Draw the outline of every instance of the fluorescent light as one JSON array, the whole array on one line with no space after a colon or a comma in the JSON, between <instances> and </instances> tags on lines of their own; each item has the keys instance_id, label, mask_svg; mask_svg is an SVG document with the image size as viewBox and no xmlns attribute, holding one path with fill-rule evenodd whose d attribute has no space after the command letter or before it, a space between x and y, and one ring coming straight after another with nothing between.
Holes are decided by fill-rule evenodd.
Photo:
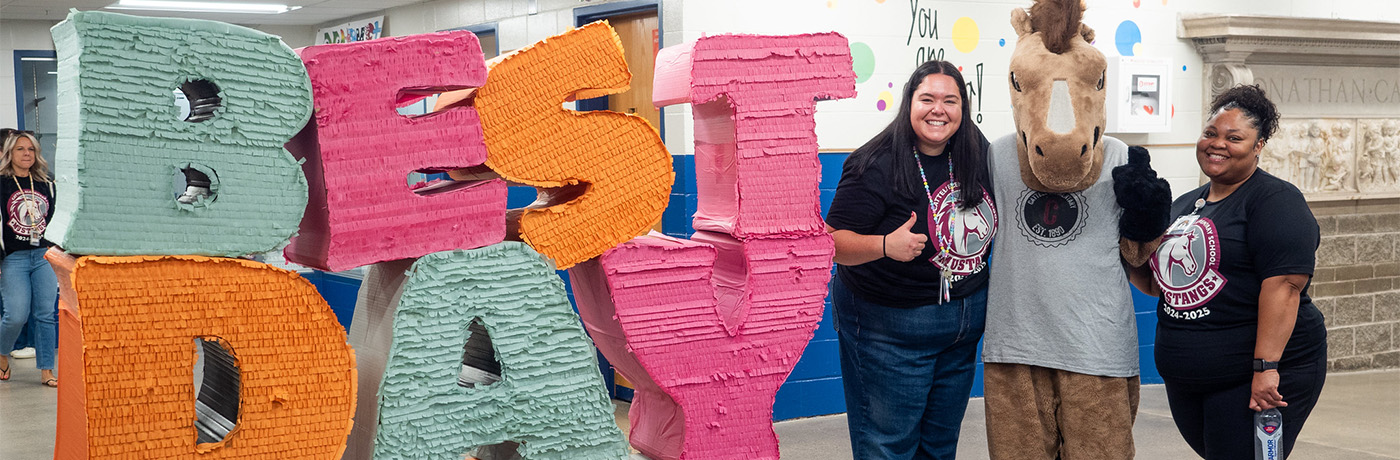
<instances>
[{"instance_id":1,"label":"fluorescent light","mask_svg":"<svg viewBox=\"0 0 1400 460\"><path fill-rule=\"evenodd\" d=\"M118 3L106 7L106 9L133 10L148 10L194 12L250 13L255 14L279 14L302 8L299 6L290 6L283 4L262 4L219 2L187 1L146 0L119 0Z\"/></svg>"},{"instance_id":2,"label":"fluorescent light","mask_svg":"<svg viewBox=\"0 0 1400 460\"><path fill-rule=\"evenodd\" d=\"M50 71L46 73L50 75L58 75L58 72L54 71Z\"/></svg>"},{"instance_id":3,"label":"fluorescent light","mask_svg":"<svg viewBox=\"0 0 1400 460\"><path fill-rule=\"evenodd\" d=\"M56 58L52 57L21 57L21 61L56 61Z\"/></svg>"}]
</instances>

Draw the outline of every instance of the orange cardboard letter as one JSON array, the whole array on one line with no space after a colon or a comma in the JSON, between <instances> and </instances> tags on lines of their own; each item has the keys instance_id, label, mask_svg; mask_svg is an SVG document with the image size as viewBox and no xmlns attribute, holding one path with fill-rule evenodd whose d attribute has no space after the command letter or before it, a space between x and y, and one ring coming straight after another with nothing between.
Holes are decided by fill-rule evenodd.
<instances>
[{"instance_id":1,"label":"orange cardboard letter","mask_svg":"<svg viewBox=\"0 0 1400 460\"><path fill-rule=\"evenodd\" d=\"M585 98L626 91L630 78L618 36L607 23L593 23L523 48L494 65L474 101L483 126L488 151L487 166L509 180L545 189L541 194L549 197L540 209L526 209L519 221L521 239L553 260L560 270L594 257L619 244L644 233L662 217L674 178L670 157L657 131L640 117L605 111L583 113L562 109L559 104L574 97Z\"/></svg>"},{"instance_id":2,"label":"orange cardboard letter","mask_svg":"<svg viewBox=\"0 0 1400 460\"><path fill-rule=\"evenodd\" d=\"M59 390L57 459L340 459L350 429L355 399L355 362L344 331L314 287L297 274L252 261L191 256L72 257L53 248L46 255L59 274L61 289L61 318L60 371L66 378ZM222 395L237 401L235 423L217 442L202 442L196 410L212 382L206 375L198 403L191 371L196 366L195 338L207 339L203 366L212 366L211 344L216 342L234 358L237 395Z\"/></svg>"}]
</instances>

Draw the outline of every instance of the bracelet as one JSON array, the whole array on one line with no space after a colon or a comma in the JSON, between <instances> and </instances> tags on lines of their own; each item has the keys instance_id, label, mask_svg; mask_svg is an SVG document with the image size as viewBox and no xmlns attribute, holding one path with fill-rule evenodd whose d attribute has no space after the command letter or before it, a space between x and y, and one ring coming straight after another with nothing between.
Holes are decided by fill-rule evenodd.
<instances>
[{"instance_id":1,"label":"bracelet","mask_svg":"<svg viewBox=\"0 0 1400 460\"><path fill-rule=\"evenodd\" d=\"M888 235L887 234L882 236L882 258L887 258L886 240Z\"/></svg>"}]
</instances>

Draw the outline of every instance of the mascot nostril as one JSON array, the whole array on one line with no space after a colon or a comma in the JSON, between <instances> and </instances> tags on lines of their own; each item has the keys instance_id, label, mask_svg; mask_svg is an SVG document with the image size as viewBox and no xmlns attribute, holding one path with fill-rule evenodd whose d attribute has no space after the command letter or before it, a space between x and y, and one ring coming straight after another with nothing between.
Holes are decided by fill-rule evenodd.
<instances>
[{"instance_id":1,"label":"mascot nostril","mask_svg":"<svg viewBox=\"0 0 1400 460\"><path fill-rule=\"evenodd\" d=\"M1042 157L1044 157L1045 156L1042 150L1039 146L1036 146L1035 149L1038 155Z\"/></svg>"},{"instance_id":2,"label":"mascot nostril","mask_svg":"<svg viewBox=\"0 0 1400 460\"><path fill-rule=\"evenodd\" d=\"M1088 145L1086 144L1081 147L1080 157L1082 157L1087 153L1088 149Z\"/></svg>"},{"instance_id":3,"label":"mascot nostril","mask_svg":"<svg viewBox=\"0 0 1400 460\"><path fill-rule=\"evenodd\" d=\"M1097 148L1100 137L1101 132L1100 127L1096 126L1094 129L1093 144L1093 148Z\"/></svg>"}]
</instances>

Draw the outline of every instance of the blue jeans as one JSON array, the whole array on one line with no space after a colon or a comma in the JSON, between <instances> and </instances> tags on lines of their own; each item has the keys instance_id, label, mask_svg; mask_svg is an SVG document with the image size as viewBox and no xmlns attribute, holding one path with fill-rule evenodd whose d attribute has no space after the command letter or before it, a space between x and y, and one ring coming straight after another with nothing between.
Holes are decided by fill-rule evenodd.
<instances>
[{"instance_id":1,"label":"blue jeans","mask_svg":"<svg viewBox=\"0 0 1400 460\"><path fill-rule=\"evenodd\" d=\"M3 297L4 313L0 323L0 353L8 356L26 322L32 323L38 370L54 370L57 342L57 325L55 311L57 292L57 280L53 269L44 257L47 248L37 248L18 251L5 257L0 263L0 297Z\"/></svg>"},{"instance_id":2,"label":"blue jeans","mask_svg":"<svg viewBox=\"0 0 1400 460\"><path fill-rule=\"evenodd\" d=\"M831 285L853 457L857 459L954 459L962 422L972 387L977 346L984 330L986 307L986 289L948 303L906 308L891 308L859 299L835 276Z\"/></svg>"}]
</instances>

